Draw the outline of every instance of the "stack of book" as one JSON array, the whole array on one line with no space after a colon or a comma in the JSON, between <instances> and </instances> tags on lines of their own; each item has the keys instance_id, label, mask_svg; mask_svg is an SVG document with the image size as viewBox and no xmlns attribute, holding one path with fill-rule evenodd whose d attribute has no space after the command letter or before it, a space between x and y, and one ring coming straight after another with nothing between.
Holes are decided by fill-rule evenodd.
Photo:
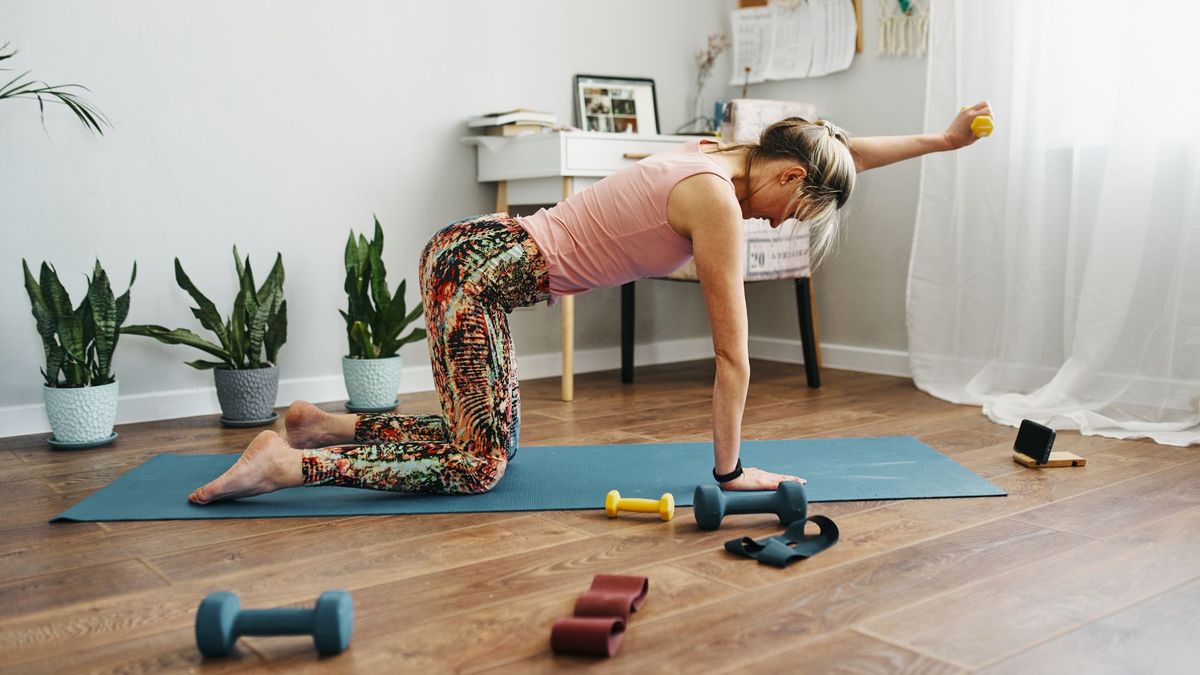
<instances>
[{"instance_id":1,"label":"stack of book","mask_svg":"<svg viewBox=\"0 0 1200 675\"><path fill-rule=\"evenodd\" d=\"M493 113L471 118L467 121L468 127L479 130L488 135L499 136L519 136L534 133L540 133L552 130L557 126L557 116L551 113L521 109L508 111Z\"/></svg>"}]
</instances>

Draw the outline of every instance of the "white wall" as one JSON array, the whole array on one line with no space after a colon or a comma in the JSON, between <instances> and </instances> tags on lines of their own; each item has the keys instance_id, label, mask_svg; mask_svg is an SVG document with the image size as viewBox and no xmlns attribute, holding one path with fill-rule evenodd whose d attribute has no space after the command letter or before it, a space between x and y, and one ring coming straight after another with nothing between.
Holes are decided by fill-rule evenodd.
<instances>
[{"instance_id":1,"label":"white wall","mask_svg":"<svg viewBox=\"0 0 1200 675\"><path fill-rule=\"evenodd\" d=\"M906 372L907 335L905 317L905 284L914 226L920 169L919 161L909 161L861 174L851 200L849 220L838 253L814 273L815 300L825 363L897 373ZM820 78L771 82L749 86L749 97L815 102L820 115L831 119L855 136L922 133L926 79L926 59L878 56L877 1L863 0L863 53L857 54L851 69ZM777 309L794 302L794 293L783 283L752 284L747 293L751 334L759 343L759 352L777 357L798 352L798 326L794 309L783 313ZM790 353L771 343L780 339L797 341ZM957 109L944 111L947 124L957 113ZM740 96L740 87L728 90Z\"/></svg>"},{"instance_id":2,"label":"white wall","mask_svg":"<svg viewBox=\"0 0 1200 675\"><path fill-rule=\"evenodd\" d=\"M235 243L264 271L279 250L288 271L289 341L281 352L282 404L298 396L326 400L342 397L339 357L344 351L341 250L349 228L367 229L375 213L385 226L391 282L408 277L410 302L416 302L416 255L433 231L458 218L492 210L495 188L475 183L473 149L459 144L465 116L518 106L549 110L571 120L571 75L589 73L645 76L656 79L662 131L672 132L689 114L694 55L710 32L726 30L734 0L459 2L241 2L0 0L1 37L22 51L10 64L50 83L82 82L115 126L102 137L87 135L64 110L48 110L44 133L33 102L0 102L0 279L0 310L9 328L0 337L0 436L47 429L40 407L42 353L20 277L20 259L53 261L77 302L93 258L98 255L122 291L133 260L140 266L129 321L198 328L170 271L178 255L197 284L227 313L236 287L229 247ZM915 210L916 163L867 175L854 199L855 217L843 252L817 277L818 305L827 364L840 344L904 350L903 281ZM924 60L887 60L874 56L874 5L865 7L866 48L849 71L820 79L753 85L750 96L808 99L855 133L897 133L919 130L924 83ZM120 343L115 364L123 393L120 421L216 411L210 376L182 365L200 353L129 336ZM666 360L704 355L708 341L707 317L694 285L651 282L638 285L638 335L643 357ZM617 367L618 291L605 288L577 300L578 368ZM749 290L753 351L790 359L797 334L793 295L784 283ZM556 372L559 313L542 307L515 311L511 323L525 376ZM428 388L426 347L419 343L406 347L406 389ZM737 92L723 86L730 66L725 55L706 92L711 99Z\"/></svg>"},{"instance_id":3,"label":"white wall","mask_svg":"<svg viewBox=\"0 0 1200 675\"><path fill-rule=\"evenodd\" d=\"M21 283L20 259L53 261L77 302L95 255L123 289L133 260L140 266L129 321L195 327L185 295L173 282L172 257L179 256L198 286L228 312L236 286L230 248L235 242L264 272L277 250L285 256L290 337L280 356L285 395L340 396L340 356L344 351L341 249L350 227L367 228L376 213L387 230L386 258L394 283L408 276L410 301L416 302L416 256L433 231L459 218L492 210L495 188L474 181L474 149L459 144L466 116L517 106L548 110L572 120L571 77L577 73L624 74L655 78L663 131L673 131L687 115L693 53L727 23L725 0L566 2L556 0L423 2L239 2L2 0L0 22L19 55L8 63L50 83L83 82L115 126L101 138L89 136L64 110L50 110L43 133L34 103L5 101L0 106L0 215L4 242L0 260L0 312L9 328L0 339L0 436L41 430L41 348ZM199 356L197 351L128 336L120 343L115 364L123 393L136 401L122 406L122 417L194 409L194 390L211 387L211 376L182 364ZM642 340L703 335L707 320L694 289L658 284L643 297ZM578 348L617 344L617 293L603 290L578 302ZM558 350L558 312L544 307L514 314L514 337L523 355ZM653 307L673 294L687 319L666 321ZM426 346L415 343L402 352L410 365L427 364Z\"/></svg>"}]
</instances>

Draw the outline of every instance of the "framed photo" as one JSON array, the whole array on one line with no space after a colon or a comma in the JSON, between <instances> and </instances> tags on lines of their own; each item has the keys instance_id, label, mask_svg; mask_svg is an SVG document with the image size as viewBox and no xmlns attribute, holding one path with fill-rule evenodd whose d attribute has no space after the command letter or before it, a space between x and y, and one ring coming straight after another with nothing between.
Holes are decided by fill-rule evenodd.
<instances>
[{"instance_id":1,"label":"framed photo","mask_svg":"<svg viewBox=\"0 0 1200 675\"><path fill-rule=\"evenodd\" d=\"M652 79L588 75L575 75L574 80L575 126L587 131L657 135L659 131L655 85Z\"/></svg>"}]
</instances>

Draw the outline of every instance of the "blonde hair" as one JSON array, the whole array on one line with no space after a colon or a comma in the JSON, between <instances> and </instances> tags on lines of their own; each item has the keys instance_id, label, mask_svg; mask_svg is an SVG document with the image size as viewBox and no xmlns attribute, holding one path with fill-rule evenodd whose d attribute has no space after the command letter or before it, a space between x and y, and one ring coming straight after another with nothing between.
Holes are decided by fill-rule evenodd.
<instances>
[{"instance_id":1,"label":"blonde hair","mask_svg":"<svg viewBox=\"0 0 1200 675\"><path fill-rule=\"evenodd\" d=\"M846 133L830 121L821 119L814 121L792 116L772 125L762 132L758 143L738 145L727 149L748 148L746 178L748 183L753 163L758 160L782 159L798 161L806 170L806 175L789 202L786 212L809 229L810 267L814 268L836 247L846 204L855 185L856 169Z\"/></svg>"}]
</instances>

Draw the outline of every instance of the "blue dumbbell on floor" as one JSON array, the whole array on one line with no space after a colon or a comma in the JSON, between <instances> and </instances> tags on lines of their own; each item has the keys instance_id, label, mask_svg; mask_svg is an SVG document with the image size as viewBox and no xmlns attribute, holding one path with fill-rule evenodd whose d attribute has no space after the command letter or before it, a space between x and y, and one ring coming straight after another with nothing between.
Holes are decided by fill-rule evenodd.
<instances>
[{"instance_id":1,"label":"blue dumbbell on floor","mask_svg":"<svg viewBox=\"0 0 1200 675\"><path fill-rule=\"evenodd\" d=\"M321 594L313 609L284 608L241 610L237 594L222 592L210 593L201 603L197 613L195 627L197 646L205 657L223 657L229 655L240 636L246 635L263 636L312 634L316 650L323 655L333 655L344 651L349 644L353 622L353 606L349 593L344 591L327 591Z\"/></svg>"}]
</instances>

